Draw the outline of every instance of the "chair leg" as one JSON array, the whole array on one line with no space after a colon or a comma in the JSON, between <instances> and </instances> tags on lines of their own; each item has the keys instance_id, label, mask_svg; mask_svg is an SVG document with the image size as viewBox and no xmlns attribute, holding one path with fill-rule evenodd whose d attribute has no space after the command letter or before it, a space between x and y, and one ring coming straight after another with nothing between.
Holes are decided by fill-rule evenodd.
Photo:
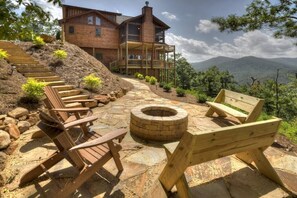
<instances>
[{"instance_id":1,"label":"chair leg","mask_svg":"<svg viewBox=\"0 0 297 198\"><path fill-rule=\"evenodd\" d=\"M118 152L117 152L115 147L112 141L107 143L111 152L115 163L119 172L123 171L123 167L121 162L120 160L120 156Z\"/></svg>"},{"instance_id":2,"label":"chair leg","mask_svg":"<svg viewBox=\"0 0 297 198\"><path fill-rule=\"evenodd\" d=\"M32 169L26 173L21 177L19 185L21 186L35 179L43 173L45 172L44 168L48 169L50 168L59 162L63 159L64 159L64 157L61 152L56 152L53 154L47 159L37 166Z\"/></svg>"},{"instance_id":3,"label":"chair leg","mask_svg":"<svg viewBox=\"0 0 297 198\"><path fill-rule=\"evenodd\" d=\"M177 190L179 197L186 198L192 197L191 196L189 186L188 186L185 175L183 174L177 182L176 185Z\"/></svg>"},{"instance_id":4,"label":"chair leg","mask_svg":"<svg viewBox=\"0 0 297 198\"><path fill-rule=\"evenodd\" d=\"M205 116L209 117L213 115L214 111L212 107L210 107L206 113Z\"/></svg>"}]
</instances>

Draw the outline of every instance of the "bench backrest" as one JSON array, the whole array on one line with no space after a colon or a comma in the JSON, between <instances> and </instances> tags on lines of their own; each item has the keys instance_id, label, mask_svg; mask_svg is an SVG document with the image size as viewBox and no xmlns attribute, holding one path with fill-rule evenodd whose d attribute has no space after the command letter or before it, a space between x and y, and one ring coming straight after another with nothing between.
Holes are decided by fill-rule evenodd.
<instances>
[{"instance_id":1,"label":"bench backrest","mask_svg":"<svg viewBox=\"0 0 297 198\"><path fill-rule=\"evenodd\" d=\"M174 175L180 175L187 167L234 154L259 148L264 150L264 149L272 144L279 127L281 119L276 118L269 120L256 122L233 126L202 132L189 132L185 133L171 156L168 160L168 162L161 175L165 182L166 188L169 189L174 185L178 178Z\"/></svg>"},{"instance_id":2,"label":"bench backrest","mask_svg":"<svg viewBox=\"0 0 297 198\"><path fill-rule=\"evenodd\" d=\"M251 120L255 121L257 119L261 112L264 104L264 100L254 97L239 93L224 89L222 89L217 96L214 101L215 102L221 103L225 103L240 109L246 112L248 112L248 116L245 122L247 123Z\"/></svg>"}]
</instances>

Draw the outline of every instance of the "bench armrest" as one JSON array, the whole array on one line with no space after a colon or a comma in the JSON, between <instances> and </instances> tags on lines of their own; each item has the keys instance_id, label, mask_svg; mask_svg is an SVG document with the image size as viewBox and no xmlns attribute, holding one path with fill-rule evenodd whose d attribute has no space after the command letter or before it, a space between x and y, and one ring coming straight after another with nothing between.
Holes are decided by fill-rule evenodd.
<instances>
[{"instance_id":1,"label":"bench armrest","mask_svg":"<svg viewBox=\"0 0 297 198\"><path fill-rule=\"evenodd\" d=\"M59 108L51 109L52 111L65 112L72 113L85 111L89 111L89 108L87 107L80 107L76 108Z\"/></svg>"},{"instance_id":2,"label":"bench armrest","mask_svg":"<svg viewBox=\"0 0 297 198\"><path fill-rule=\"evenodd\" d=\"M122 140L126 134L127 133L126 129L120 129L111 132L99 138L83 143L73 147L70 149L69 149L70 151L79 149L88 148L104 144L113 140L116 139Z\"/></svg>"},{"instance_id":3,"label":"bench armrest","mask_svg":"<svg viewBox=\"0 0 297 198\"><path fill-rule=\"evenodd\" d=\"M98 117L94 116L89 116L81 119L77 119L79 120L74 121L64 124L65 129L70 128L75 126L79 126L83 124L87 124L86 123L94 121L98 119Z\"/></svg>"}]
</instances>

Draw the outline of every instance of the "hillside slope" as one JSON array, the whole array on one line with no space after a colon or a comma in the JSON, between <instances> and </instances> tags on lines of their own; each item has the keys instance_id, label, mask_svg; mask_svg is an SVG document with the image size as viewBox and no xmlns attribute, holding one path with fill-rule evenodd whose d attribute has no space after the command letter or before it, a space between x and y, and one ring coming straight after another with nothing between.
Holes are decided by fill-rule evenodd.
<instances>
[{"instance_id":1,"label":"hillside slope","mask_svg":"<svg viewBox=\"0 0 297 198\"><path fill-rule=\"evenodd\" d=\"M32 48L32 43L26 42L28 43L19 43L19 45L41 63L45 65L50 67L52 71L56 72L67 84L71 84L79 87L83 87L82 78L92 73L96 73L103 81L103 85L98 91L98 93L103 94L107 94L113 91L122 92L123 88L124 89L130 90L132 86L131 84L114 75L99 61L75 45L65 42L63 45L60 43L47 44L40 49ZM63 59L63 64L59 64L53 55L53 52L59 49L65 50L69 56L64 60Z\"/></svg>"},{"instance_id":2,"label":"hillside slope","mask_svg":"<svg viewBox=\"0 0 297 198\"><path fill-rule=\"evenodd\" d=\"M217 56L219 57L212 58L205 61L200 62L196 63L192 63L192 67L197 70L201 71L206 70L211 66L215 66L228 62L230 62L237 59L221 56Z\"/></svg>"},{"instance_id":3,"label":"hillside slope","mask_svg":"<svg viewBox=\"0 0 297 198\"><path fill-rule=\"evenodd\" d=\"M288 75L297 72L297 66L293 66L294 59L275 59L277 61L272 61L273 59L267 59L259 58L251 56L247 56L242 58L230 60L230 61L221 62L217 61L217 64L209 64L213 62L213 58L206 61L201 62L200 64L194 63L193 66L196 70L200 71L206 70L211 66L215 65L222 71L228 71L234 76L236 81L241 84L245 83L250 82L250 78L252 77L256 78L261 81L268 79L276 79L277 69L280 69L279 74L279 80L282 84L288 82ZM229 59L224 59L220 58L219 60L227 60ZM291 64L284 64L286 63L293 63Z\"/></svg>"}]
</instances>

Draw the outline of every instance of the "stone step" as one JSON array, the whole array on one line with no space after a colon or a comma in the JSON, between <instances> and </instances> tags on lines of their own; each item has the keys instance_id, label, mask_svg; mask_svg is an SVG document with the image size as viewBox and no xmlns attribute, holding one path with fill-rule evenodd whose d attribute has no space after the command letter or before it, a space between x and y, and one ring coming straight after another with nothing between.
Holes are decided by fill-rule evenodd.
<instances>
[{"instance_id":1,"label":"stone step","mask_svg":"<svg viewBox=\"0 0 297 198\"><path fill-rule=\"evenodd\" d=\"M69 103L64 105L68 108L82 107L82 104L80 103Z\"/></svg>"},{"instance_id":2,"label":"stone step","mask_svg":"<svg viewBox=\"0 0 297 198\"><path fill-rule=\"evenodd\" d=\"M77 95L75 96L63 97L62 99L63 101L72 100L87 99L88 99L89 96L87 95Z\"/></svg>"},{"instance_id":3,"label":"stone step","mask_svg":"<svg viewBox=\"0 0 297 198\"><path fill-rule=\"evenodd\" d=\"M47 77L53 76L57 75L56 74L52 72L35 72L35 70L31 70L32 73L24 73L24 76L27 77L45 77L49 76Z\"/></svg>"},{"instance_id":4,"label":"stone step","mask_svg":"<svg viewBox=\"0 0 297 198\"><path fill-rule=\"evenodd\" d=\"M63 85L59 86L51 86L54 88L58 90L58 91L62 91L71 90L75 88L75 86L73 85Z\"/></svg>"},{"instance_id":5,"label":"stone step","mask_svg":"<svg viewBox=\"0 0 297 198\"><path fill-rule=\"evenodd\" d=\"M42 81L40 82L44 81L45 82L58 81L62 79L58 76L46 76L44 77L35 77L33 78L37 80L38 81Z\"/></svg>"},{"instance_id":6,"label":"stone step","mask_svg":"<svg viewBox=\"0 0 297 198\"><path fill-rule=\"evenodd\" d=\"M16 65L30 64L34 65L32 64L39 64L39 62L35 61L21 61L23 60L17 61L10 61L9 59L9 63Z\"/></svg>"},{"instance_id":7,"label":"stone step","mask_svg":"<svg viewBox=\"0 0 297 198\"><path fill-rule=\"evenodd\" d=\"M71 89L73 90L59 91L60 98L61 97L65 97L79 95L81 92L81 90L75 89Z\"/></svg>"},{"instance_id":8,"label":"stone step","mask_svg":"<svg viewBox=\"0 0 297 198\"><path fill-rule=\"evenodd\" d=\"M41 67L45 67L45 66L38 63L33 63L35 64L14 64L14 66L16 66L18 68L26 68L31 67L29 68Z\"/></svg>"},{"instance_id":9,"label":"stone step","mask_svg":"<svg viewBox=\"0 0 297 198\"><path fill-rule=\"evenodd\" d=\"M65 85L65 81L50 81L52 82L47 82L47 85L50 86L56 86Z\"/></svg>"},{"instance_id":10,"label":"stone step","mask_svg":"<svg viewBox=\"0 0 297 198\"><path fill-rule=\"evenodd\" d=\"M46 73L52 71L48 68L44 67L32 67L34 68L30 67L17 67L17 71L24 74L29 73L35 72L37 73L44 72Z\"/></svg>"}]
</instances>

